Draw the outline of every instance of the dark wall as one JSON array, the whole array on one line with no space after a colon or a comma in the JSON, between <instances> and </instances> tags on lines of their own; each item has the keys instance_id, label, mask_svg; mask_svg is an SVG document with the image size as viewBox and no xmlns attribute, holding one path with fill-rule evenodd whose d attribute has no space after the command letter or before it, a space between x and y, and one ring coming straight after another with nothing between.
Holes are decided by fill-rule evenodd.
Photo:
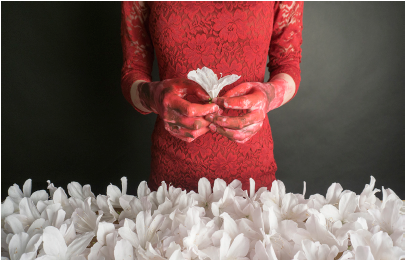
<instances>
[{"instance_id":1,"label":"dark wall","mask_svg":"<svg viewBox=\"0 0 406 260\"><path fill-rule=\"evenodd\" d=\"M129 194L135 194L139 182L148 178L150 167L150 140L156 115L141 116L123 98L120 87L120 71L122 63L120 36L120 2L2 2L2 73L1 81L2 165L2 200L6 196L8 187L15 182L21 186L27 178L33 178L33 190L46 189L46 180L51 180L55 185L65 187L71 181L78 181L82 184L91 184L95 194L103 193L110 182L119 186L122 175L129 178ZM339 182L343 187L360 193L372 174L377 180L377 187L392 188L403 200L405 189L405 25L405 2L306 2L304 9L302 80L298 94L290 103L269 113L275 146L275 157L278 165L277 178L285 182L288 192L302 193L302 181L307 181L307 195L318 193L325 194L331 182ZM159 81L156 61L152 78Z\"/></svg>"}]
</instances>

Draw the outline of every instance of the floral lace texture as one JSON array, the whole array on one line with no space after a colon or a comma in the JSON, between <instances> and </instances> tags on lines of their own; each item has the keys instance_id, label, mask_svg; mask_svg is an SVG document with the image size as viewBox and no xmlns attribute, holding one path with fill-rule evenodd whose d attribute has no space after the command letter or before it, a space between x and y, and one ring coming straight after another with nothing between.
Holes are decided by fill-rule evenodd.
<instances>
[{"instance_id":1,"label":"floral lace texture","mask_svg":"<svg viewBox=\"0 0 406 260\"><path fill-rule=\"evenodd\" d=\"M271 75L270 78L279 73L287 73L294 79L297 91L300 81L300 70L299 65L301 57L303 2L123 2L121 34L124 61L122 71L122 88L124 96L131 105L130 89L133 82L137 80L151 81L152 64L155 50L158 62L160 80L175 78L186 78L189 71L205 66L212 69L218 76L234 74L242 76L238 81L224 88L218 96L221 96L230 89L244 82L264 82L265 69L267 65ZM273 153L273 141L267 116L261 130L244 144L238 144L216 133L209 132L189 143L180 140L167 133L162 120L158 115L152 137L152 153L151 174L148 185L154 190L164 179L167 183L190 190L197 190L198 179L205 176L213 183L216 178L227 180L241 179L244 189L248 189L250 176L256 181L258 187L265 186L270 187L275 177L276 165ZM224 110L224 115L239 115L247 112L243 110ZM185 98L193 103L193 95ZM140 113L146 114L133 106ZM269 55L269 64L266 63Z\"/></svg>"}]
</instances>

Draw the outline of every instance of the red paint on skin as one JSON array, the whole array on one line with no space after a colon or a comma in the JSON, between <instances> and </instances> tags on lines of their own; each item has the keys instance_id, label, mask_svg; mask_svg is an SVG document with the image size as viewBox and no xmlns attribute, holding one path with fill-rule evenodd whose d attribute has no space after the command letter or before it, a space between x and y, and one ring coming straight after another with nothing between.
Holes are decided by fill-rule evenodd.
<instances>
[{"instance_id":1,"label":"red paint on skin","mask_svg":"<svg viewBox=\"0 0 406 260\"><path fill-rule=\"evenodd\" d=\"M288 86L287 81L280 79L276 79L271 82L267 83L252 82L242 83L226 93L223 97L213 100L216 103L230 109L248 109L251 111L262 110L261 117L252 119L247 122L247 117L219 117L211 115L205 119L220 126L216 131L232 140L242 143L248 140L261 129L265 117L267 112L280 106L283 102L285 92ZM213 130L214 126L209 128Z\"/></svg>"},{"instance_id":2,"label":"red paint on skin","mask_svg":"<svg viewBox=\"0 0 406 260\"><path fill-rule=\"evenodd\" d=\"M179 78L177 79L170 79L157 82L143 82L138 85L139 98L142 105L146 108L159 114L165 123L165 129L174 136L181 139L189 142L208 131L207 124L203 117L208 114L217 112L220 108L215 104L199 104L191 103L183 98L187 95L194 95L198 97L203 101L207 101L210 98L203 88L195 82L187 79Z\"/></svg>"}]
</instances>

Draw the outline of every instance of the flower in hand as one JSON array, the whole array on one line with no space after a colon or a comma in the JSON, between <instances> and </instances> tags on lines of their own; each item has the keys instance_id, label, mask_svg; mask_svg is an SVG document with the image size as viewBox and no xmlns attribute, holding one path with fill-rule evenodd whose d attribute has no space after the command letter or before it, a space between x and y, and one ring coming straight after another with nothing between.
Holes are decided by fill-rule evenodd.
<instances>
[{"instance_id":1,"label":"flower in hand","mask_svg":"<svg viewBox=\"0 0 406 260\"><path fill-rule=\"evenodd\" d=\"M140 83L138 88L141 103L145 108L158 114L163 120L165 125L165 129L172 135L184 141L190 142L209 131L208 125L211 124L204 119L205 115L218 111L219 107L215 104L203 104L191 103L183 98L187 95L194 95L200 100L206 102L211 98L200 85L193 81L188 79L179 78L177 79L172 79L156 82L144 82Z\"/></svg>"},{"instance_id":2,"label":"flower in hand","mask_svg":"<svg viewBox=\"0 0 406 260\"><path fill-rule=\"evenodd\" d=\"M212 123L208 126L212 131L220 134L237 143L244 143L257 133L261 128L267 112L281 105L283 98L284 86L287 82L278 78L278 80L266 83L252 82L246 82L239 85L225 93L222 97L215 98L213 102L219 105L223 109L245 109L249 112L241 116L223 116L218 113L206 115L205 119Z\"/></svg>"}]
</instances>

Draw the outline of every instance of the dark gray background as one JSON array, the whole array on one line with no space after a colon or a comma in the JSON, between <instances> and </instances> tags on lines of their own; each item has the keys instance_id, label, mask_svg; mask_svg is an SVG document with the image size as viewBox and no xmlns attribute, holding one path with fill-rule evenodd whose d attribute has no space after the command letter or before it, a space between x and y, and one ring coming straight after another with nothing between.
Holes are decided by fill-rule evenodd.
<instances>
[{"instance_id":1,"label":"dark gray background","mask_svg":"<svg viewBox=\"0 0 406 260\"><path fill-rule=\"evenodd\" d=\"M2 188L1 197L5 198L9 186L16 182L21 186L28 177L33 179L34 190L46 188L46 180L52 180L55 185L65 187L71 180L90 185L96 194L104 193L109 182L119 185L121 176L129 177L129 194L135 194L139 182L149 177L151 136L156 115L140 115L125 101L120 89L120 71L122 63L120 36L120 2L2 2L2 76L1 80L2 132ZM275 145L275 157L278 165L277 178L284 182L288 192L302 193L303 180L307 182L307 195L318 193L325 194L331 182L339 182L344 188L360 193L372 174L377 180L377 187L391 187L403 200L405 189L405 51L405 2L306 2L304 9L302 80L297 96L288 104L269 113ZM159 81L156 61L152 78Z\"/></svg>"}]
</instances>

